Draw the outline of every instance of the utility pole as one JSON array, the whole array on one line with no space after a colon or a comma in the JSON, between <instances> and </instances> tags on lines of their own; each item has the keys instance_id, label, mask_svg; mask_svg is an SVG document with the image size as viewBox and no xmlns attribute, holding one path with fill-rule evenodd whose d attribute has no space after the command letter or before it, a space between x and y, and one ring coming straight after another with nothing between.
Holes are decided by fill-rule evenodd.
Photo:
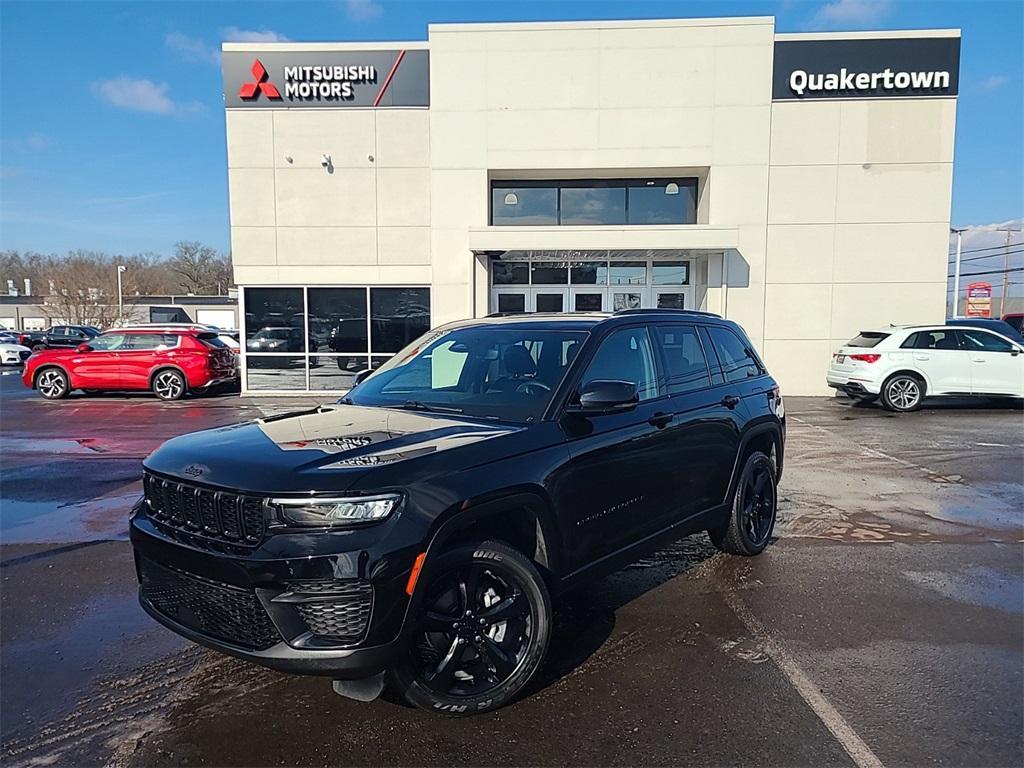
<instances>
[{"instance_id":1,"label":"utility pole","mask_svg":"<svg viewBox=\"0 0 1024 768\"><path fill-rule=\"evenodd\" d=\"M959 317L960 270L961 265L962 234L967 228L950 228L950 231L956 234L957 240L954 275L952 314L953 318Z\"/></svg>"},{"instance_id":2,"label":"utility pole","mask_svg":"<svg viewBox=\"0 0 1024 768\"><path fill-rule=\"evenodd\" d=\"M1005 311L1005 300L1009 285L1009 250L1011 234L1022 230L1008 227L1000 227L995 231L1005 231L1006 237L1004 247L1004 262L1002 292L1000 299L1000 310L999 315L1001 318Z\"/></svg>"}]
</instances>

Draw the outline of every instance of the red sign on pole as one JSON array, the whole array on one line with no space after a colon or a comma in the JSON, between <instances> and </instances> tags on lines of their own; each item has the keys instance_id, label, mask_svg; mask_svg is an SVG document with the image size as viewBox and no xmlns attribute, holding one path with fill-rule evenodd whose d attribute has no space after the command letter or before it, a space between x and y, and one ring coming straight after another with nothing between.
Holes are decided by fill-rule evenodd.
<instances>
[{"instance_id":1,"label":"red sign on pole","mask_svg":"<svg viewBox=\"0 0 1024 768\"><path fill-rule=\"evenodd\" d=\"M991 317L991 306L992 284L985 282L973 282L968 285L966 291L966 315L969 317Z\"/></svg>"}]
</instances>

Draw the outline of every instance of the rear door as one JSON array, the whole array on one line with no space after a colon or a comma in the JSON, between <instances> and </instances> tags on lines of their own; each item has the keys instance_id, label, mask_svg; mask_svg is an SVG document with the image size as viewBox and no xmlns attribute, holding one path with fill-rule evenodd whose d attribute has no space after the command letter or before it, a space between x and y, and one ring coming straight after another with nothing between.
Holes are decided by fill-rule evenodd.
<instances>
[{"instance_id":1,"label":"rear door","mask_svg":"<svg viewBox=\"0 0 1024 768\"><path fill-rule=\"evenodd\" d=\"M990 332L978 329L962 329L960 333L961 341L970 360L971 389L972 393L982 395L1005 395L1024 396L1024 357L1019 348L1008 340Z\"/></svg>"},{"instance_id":2,"label":"rear door","mask_svg":"<svg viewBox=\"0 0 1024 768\"><path fill-rule=\"evenodd\" d=\"M971 393L971 365L969 356L962 346L957 331L946 328L917 331L909 336L900 348L912 350L913 365L926 375L928 387L927 394L934 394Z\"/></svg>"},{"instance_id":3,"label":"rear door","mask_svg":"<svg viewBox=\"0 0 1024 768\"><path fill-rule=\"evenodd\" d=\"M147 333L133 333L128 335L120 356L122 384L123 389L150 389L150 376L158 363L168 359L168 354L179 345L179 337L175 334Z\"/></svg>"},{"instance_id":4,"label":"rear door","mask_svg":"<svg viewBox=\"0 0 1024 768\"><path fill-rule=\"evenodd\" d=\"M712 384L710 358L715 369L720 367L714 353L710 348L706 350L695 325L679 323L659 323L654 328L654 337L660 354L672 420L664 429L673 464L667 502L664 508L663 527L676 521L687 518L720 504L725 493L738 445L738 438L732 411L721 402L726 392L720 373L718 384Z\"/></svg>"}]
</instances>

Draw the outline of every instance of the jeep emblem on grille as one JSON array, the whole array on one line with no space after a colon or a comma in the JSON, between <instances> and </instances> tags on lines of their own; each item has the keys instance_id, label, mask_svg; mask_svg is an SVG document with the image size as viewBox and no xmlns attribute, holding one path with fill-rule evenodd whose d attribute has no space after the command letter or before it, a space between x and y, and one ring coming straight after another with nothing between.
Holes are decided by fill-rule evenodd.
<instances>
[{"instance_id":1,"label":"jeep emblem on grille","mask_svg":"<svg viewBox=\"0 0 1024 768\"><path fill-rule=\"evenodd\" d=\"M199 477L203 475L206 469L205 467L199 465L191 464L184 468L183 473L191 477Z\"/></svg>"}]
</instances>

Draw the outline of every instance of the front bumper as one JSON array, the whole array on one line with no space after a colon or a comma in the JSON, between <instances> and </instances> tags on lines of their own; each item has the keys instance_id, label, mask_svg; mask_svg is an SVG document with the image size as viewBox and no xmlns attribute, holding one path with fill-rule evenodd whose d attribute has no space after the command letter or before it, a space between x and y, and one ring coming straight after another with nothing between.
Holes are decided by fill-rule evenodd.
<instances>
[{"instance_id":1,"label":"front bumper","mask_svg":"<svg viewBox=\"0 0 1024 768\"><path fill-rule=\"evenodd\" d=\"M387 564L364 548L284 557L283 549L308 552L318 547L305 546L314 535L276 535L255 549L201 543L160 527L137 506L132 515L130 531L140 585L140 603L147 613L170 630L204 646L284 672L328 676L338 679L358 679L374 675L390 667L402 647L402 634L408 602L404 589L412 559L397 555ZM325 627L354 626L352 616L365 623L361 630L341 639L316 633ZM371 591L368 603L355 604L349 587L358 584ZM317 536L320 550L330 533ZM349 590L343 594L333 591L337 586Z\"/></svg>"}]
</instances>

